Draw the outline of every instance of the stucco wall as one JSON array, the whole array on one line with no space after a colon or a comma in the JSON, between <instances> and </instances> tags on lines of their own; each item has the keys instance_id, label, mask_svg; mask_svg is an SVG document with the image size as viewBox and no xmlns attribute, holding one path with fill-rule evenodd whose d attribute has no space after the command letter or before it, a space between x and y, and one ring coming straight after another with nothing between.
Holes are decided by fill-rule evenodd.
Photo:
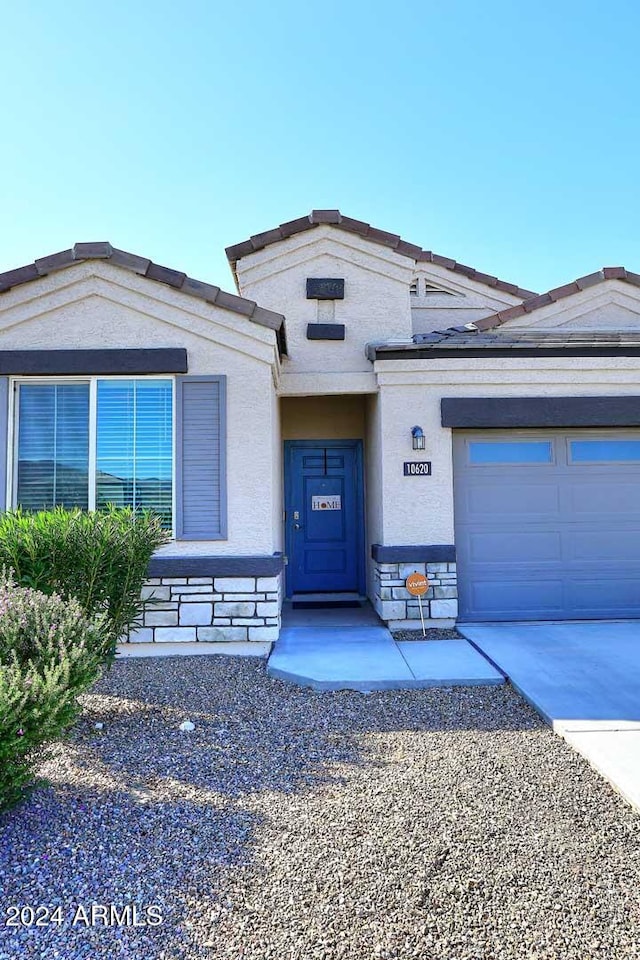
<instances>
[{"instance_id":1,"label":"stucco wall","mask_svg":"<svg viewBox=\"0 0 640 960\"><path fill-rule=\"evenodd\" d=\"M640 292L638 288L619 280L609 280L587 288L571 296L557 301L522 316L509 320L508 330L525 328L545 330L571 328L577 331L585 330L620 331L640 329Z\"/></svg>"},{"instance_id":2,"label":"stucco wall","mask_svg":"<svg viewBox=\"0 0 640 960\"><path fill-rule=\"evenodd\" d=\"M529 359L506 359L422 361L377 361L376 368L381 388L380 397L381 434L384 438L384 456L381 463L382 542L391 545L454 543L452 431L441 426L440 401L442 397L640 395L640 359L622 358L581 358L578 365L574 359L540 358L534 366ZM433 474L428 477L403 477L403 460L431 460ZM421 454L411 449L410 427L415 424L422 426L426 436L426 449Z\"/></svg>"},{"instance_id":3,"label":"stucco wall","mask_svg":"<svg viewBox=\"0 0 640 960\"><path fill-rule=\"evenodd\" d=\"M282 442L282 433L280 403L274 389L271 396L272 440L271 454L272 460L272 487L273 491L272 510L273 538L273 551L284 552L284 531L283 527L284 489Z\"/></svg>"},{"instance_id":4,"label":"stucco wall","mask_svg":"<svg viewBox=\"0 0 640 960\"><path fill-rule=\"evenodd\" d=\"M375 588L375 566L371 557L371 544L383 541L383 515L384 507L383 498L382 471L384 459L383 454L383 441L381 433L380 399L378 394L366 396L366 405L365 471L364 475L365 489L366 555L367 593L370 597L374 596Z\"/></svg>"},{"instance_id":5,"label":"stucco wall","mask_svg":"<svg viewBox=\"0 0 640 960\"><path fill-rule=\"evenodd\" d=\"M411 316L409 294L413 262L387 248L329 228L319 227L313 231L294 237L244 258L238 265L238 279L242 295L257 301L261 306L285 313L289 358L283 363L282 378L304 372L323 372L352 373L372 370L364 352L367 341L411 337ZM324 302L306 298L306 280L310 277L336 277L345 279L345 296L343 300ZM345 323L346 336L344 341L311 341L306 338L307 324L319 322Z\"/></svg>"},{"instance_id":6,"label":"stucco wall","mask_svg":"<svg viewBox=\"0 0 640 960\"><path fill-rule=\"evenodd\" d=\"M303 439L363 439L365 435L365 397L361 395L313 397L280 398L282 440Z\"/></svg>"},{"instance_id":7,"label":"stucco wall","mask_svg":"<svg viewBox=\"0 0 640 960\"><path fill-rule=\"evenodd\" d=\"M278 444L278 415L272 371L275 361L275 334L239 315L217 308L167 287L99 262L92 261L5 293L0 302L0 349L186 347L189 374L224 374L227 378L228 539L223 541L176 541L160 549L162 554L269 554L279 547L279 533L273 517L280 508L280 484L273 453Z\"/></svg>"},{"instance_id":8,"label":"stucco wall","mask_svg":"<svg viewBox=\"0 0 640 960\"><path fill-rule=\"evenodd\" d=\"M417 263L414 273L414 278L417 282L417 294L410 297L413 333L418 333L462 325L482 318L521 302L521 298L500 290L476 282L460 274L454 273L439 265L428 263ZM426 283L432 286L441 289L442 293L426 292Z\"/></svg>"}]
</instances>

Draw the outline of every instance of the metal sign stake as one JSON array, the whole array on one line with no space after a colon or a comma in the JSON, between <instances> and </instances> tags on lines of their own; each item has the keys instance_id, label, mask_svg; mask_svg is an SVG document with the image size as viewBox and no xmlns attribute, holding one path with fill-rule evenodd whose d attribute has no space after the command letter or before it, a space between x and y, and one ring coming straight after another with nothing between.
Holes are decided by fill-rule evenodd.
<instances>
[{"instance_id":1,"label":"metal sign stake","mask_svg":"<svg viewBox=\"0 0 640 960\"><path fill-rule=\"evenodd\" d=\"M426 639L426 633L423 609L422 604L422 598L428 591L430 586L429 581L426 576L415 571L406 578L405 582L405 586L409 595L417 597L418 601L421 622L423 635Z\"/></svg>"},{"instance_id":2,"label":"metal sign stake","mask_svg":"<svg viewBox=\"0 0 640 960\"><path fill-rule=\"evenodd\" d=\"M423 614L422 599L421 595L418 595L418 600L420 615L422 626L423 637L427 638L426 637L426 632L424 618Z\"/></svg>"}]
</instances>

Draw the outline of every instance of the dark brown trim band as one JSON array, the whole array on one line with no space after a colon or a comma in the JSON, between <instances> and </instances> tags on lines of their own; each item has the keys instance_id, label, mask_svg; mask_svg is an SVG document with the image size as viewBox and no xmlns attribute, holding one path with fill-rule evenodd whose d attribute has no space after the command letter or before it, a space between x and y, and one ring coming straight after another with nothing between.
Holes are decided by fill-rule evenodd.
<instances>
[{"instance_id":1,"label":"dark brown trim band","mask_svg":"<svg viewBox=\"0 0 640 960\"><path fill-rule=\"evenodd\" d=\"M337 323L311 323L307 325L307 340L322 340L343 341L345 338L345 325Z\"/></svg>"},{"instance_id":2,"label":"dark brown trim band","mask_svg":"<svg viewBox=\"0 0 640 960\"><path fill-rule=\"evenodd\" d=\"M425 347L408 345L400 348L375 347L371 359L386 360L427 360L495 358L508 359L534 358L539 359L549 358L586 357L603 358L621 356L640 356L640 345L614 344L610 346L552 347L543 346L531 347L506 344L498 347L457 347L437 346Z\"/></svg>"},{"instance_id":3,"label":"dark brown trim band","mask_svg":"<svg viewBox=\"0 0 640 960\"><path fill-rule=\"evenodd\" d=\"M128 375L187 373L187 351L183 348L143 348L139 349L94 349L34 350L0 350L0 375L37 375L41 376L92 375Z\"/></svg>"},{"instance_id":4,"label":"dark brown trim band","mask_svg":"<svg viewBox=\"0 0 640 960\"><path fill-rule=\"evenodd\" d=\"M265 577L277 576L283 569L283 554L274 554L263 556L241 556L187 557L158 556L151 560L148 569L148 577L180 577L201 576L224 577L238 576Z\"/></svg>"},{"instance_id":5,"label":"dark brown trim band","mask_svg":"<svg viewBox=\"0 0 640 960\"><path fill-rule=\"evenodd\" d=\"M625 427L640 426L640 396L533 397L451 398L441 398L441 422L444 427L461 428L594 427Z\"/></svg>"},{"instance_id":6,"label":"dark brown trim band","mask_svg":"<svg viewBox=\"0 0 640 960\"><path fill-rule=\"evenodd\" d=\"M371 557L379 563L419 562L455 562L456 558L455 546L452 544L389 546L378 544L372 544L371 551Z\"/></svg>"},{"instance_id":7,"label":"dark brown trim band","mask_svg":"<svg viewBox=\"0 0 640 960\"><path fill-rule=\"evenodd\" d=\"M306 295L307 299L327 300L344 299L344 278L308 278L306 284Z\"/></svg>"}]
</instances>

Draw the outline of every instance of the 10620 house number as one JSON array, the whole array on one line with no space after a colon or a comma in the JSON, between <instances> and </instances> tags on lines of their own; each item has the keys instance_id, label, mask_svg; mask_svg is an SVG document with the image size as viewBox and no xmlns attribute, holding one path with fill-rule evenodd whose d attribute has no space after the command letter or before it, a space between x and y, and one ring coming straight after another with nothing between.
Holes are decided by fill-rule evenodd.
<instances>
[{"instance_id":1,"label":"10620 house number","mask_svg":"<svg viewBox=\"0 0 640 960\"><path fill-rule=\"evenodd\" d=\"M408 462L404 461L404 476L431 476L431 461L416 461Z\"/></svg>"}]
</instances>

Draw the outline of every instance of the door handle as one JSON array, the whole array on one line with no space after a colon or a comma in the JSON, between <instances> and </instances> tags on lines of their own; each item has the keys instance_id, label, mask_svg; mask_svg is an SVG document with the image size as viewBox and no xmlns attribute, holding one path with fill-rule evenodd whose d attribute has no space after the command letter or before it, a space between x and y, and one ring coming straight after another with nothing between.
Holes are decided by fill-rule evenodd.
<instances>
[{"instance_id":1,"label":"door handle","mask_svg":"<svg viewBox=\"0 0 640 960\"><path fill-rule=\"evenodd\" d=\"M302 529L302 524L296 522L293 524L294 530L298 530Z\"/></svg>"}]
</instances>

